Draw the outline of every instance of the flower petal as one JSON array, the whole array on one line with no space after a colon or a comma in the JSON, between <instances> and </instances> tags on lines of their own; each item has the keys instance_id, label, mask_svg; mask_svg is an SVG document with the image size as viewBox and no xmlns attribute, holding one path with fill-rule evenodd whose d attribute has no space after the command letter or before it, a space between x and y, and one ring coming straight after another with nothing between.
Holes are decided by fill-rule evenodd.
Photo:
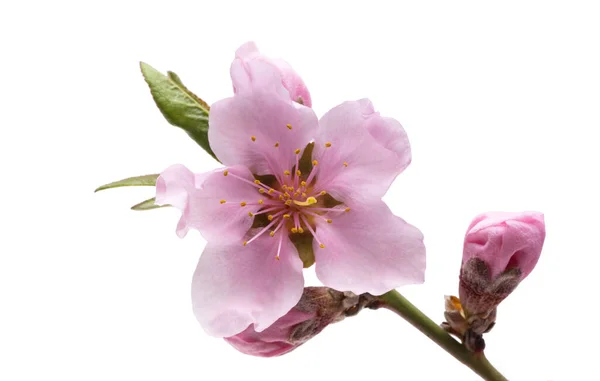
<instances>
[{"instance_id":1,"label":"flower petal","mask_svg":"<svg viewBox=\"0 0 600 381\"><path fill-rule=\"evenodd\" d=\"M192 297L194 312L201 325L208 334L218 337L230 337L243 331L254 322L254 329L259 333L267 328L296 305L302 295L304 282L302 272L302 264L293 245L287 237L279 235L282 239L263 235L247 246L237 245L219 245L209 242L200 259L192 283ZM280 260L275 258L281 241Z\"/></svg>"},{"instance_id":2,"label":"flower petal","mask_svg":"<svg viewBox=\"0 0 600 381\"><path fill-rule=\"evenodd\" d=\"M239 95L219 101L212 105L209 120L210 127L208 134L211 147L219 159L226 165L243 165L247 167L255 174L261 175L268 174L282 176L284 170L291 170L295 162L294 150L304 148L314 136L318 125L318 121L312 109L278 97L264 91L255 91L248 95Z\"/></svg>"},{"instance_id":3,"label":"flower petal","mask_svg":"<svg viewBox=\"0 0 600 381\"><path fill-rule=\"evenodd\" d=\"M271 59L261 54L254 42L247 42L238 49L230 70L234 91L239 94L244 94L252 91L254 87L266 88L284 98L296 101L302 100L302 104L308 107L311 107L311 98L307 88L302 79L285 60L277 59Z\"/></svg>"},{"instance_id":4,"label":"flower petal","mask_svg":"<svg viewBox=\"0 0 600 381\"><path fill-rule=\"evenodd\" d=\"M320 219L316 221L317 227L316 234L326 248L320 248L317 242L313 243L316 260L316 274L324 285L339 290L346 290L359 294L367 292L378 295L400 286L408 284L416 284L424 282L425 262L425 249L422 233L416 228L393 214L384 202L380 201L371 204L360 206L340 215L330 216L333 222L329 224Z\"/></svg>"},{"instance_id":5,"label":"flower petal","mask_svg":"<svg viewBox=\"0 0 600 381\"><path fill-rule=\"evenodd\" d=\"M177 234L182 238L190 228L196 229L209 241L225 242L239 244L246 233L251 227L253 219L248 213L254 213L262 206L257 203L261 196L253 185L254 178L247 168L239 166L222 169L198 175L194 174L182 165L171 167L161 174L157 180L156 204L172 204L183 212L177 228ZM242 201L247 203L244 207L240 206ZM223 176L226 169L229 175ZM220 202L225 199L225 203Z\"/></svg>"},{"instance_id":6,"label":"flower petal","mask_svg":"<svg viewBox=\"0 0 600 381\"><path fill-rule=\"evenodd\" d=\"M330 193L336 198L345 201L352 198L358 202L366 203L380 199L386 192L392 182L409 164L411 160L410 144L403 128L398 122L390 118L384 118L374 111L373 106L369 100L364 100L345 102L326 113L320 120L313 156L318 160L317 187Z\"/></svg>"}]
</instances>

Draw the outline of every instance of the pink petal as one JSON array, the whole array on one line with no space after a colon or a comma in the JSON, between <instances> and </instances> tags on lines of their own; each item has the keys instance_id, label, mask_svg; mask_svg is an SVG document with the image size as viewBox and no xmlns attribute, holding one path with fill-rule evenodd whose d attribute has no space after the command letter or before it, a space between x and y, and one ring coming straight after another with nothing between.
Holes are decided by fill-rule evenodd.
<instances>
[{"instance_id":1,"label":"pink petal","mask_svg":"<svg viewBox=\"0 0 600 381\"><path fill-rule=\"evenodd\" d=\"M286 99L297 101L300 97L304 106L311 107L311 98L307 88L302 79L292 68L287 62L280 59L271 59L261 54L254 42L247 42L236 51L236 57L232 63L230 71L235 92L239 94L244 94L250 92L256 87L267 89Z\"/></svg>"},{"instance_id":2,"label":"pink petal","mask_svg":"<svg viewBox=\"0 0 600 381\"><path fill-rule=\"evenodd\" d=\"M316 260L316 274L325 286L340 290L346 290L359 294L367 292L379 295L403 285L423 283L426 263L423 235L418 229L393 214L382 201L352 208L349 212L331 216L333 222L330 224L321 219L316 220L317 226L316 235L326 248L320 248L317 242L313 243Z\"/></svg>"},{"instance_id":3,"label":"pink petal","mask_svg":"<svg viewBox=\"0 0 600 381\"><path fill-rule=\"evenodd\" d=\"M299 148L303 149L313 137L318 125L318 121L312 109L284 100L269 93L257 91L249 95L239 95L219 101L212 105L209 120L210 126L208 136L211 147L221 161L226 165L243 165L247 167L255 174L272 174L282 176L284 170L291 170L296 158L294 151Z\"/></svg>"},{"instance_id":4,"label":"pink petal","mask_svg":"<svg viewBox=\"0 0 600 381\"><path fill-rule=\"evenodd\" d=\"M262 357L272 357L282 355L289 352L298 347L302 343L291 343L291 337L294 330L298 325L315 318L315 314L313 314L301 311L296 308L292 308L291 310L262 332L256 332L251 324L246 330L238 334L230 337L226 337L225 340L239 351L245 354Z\"/></svg>"},{"instance_id":5,"label":"pink petal","mask_svg":"<svg viewBox=\"0 0 600 381\"><path fill-rule=\"evenodd\" d=\"M331 193L334 197L344 201L348 199L363 203L371 202L379 199L385 194L395 177L407 167L411 160L410 144L404 130L398 122L390 118L383 118L374 112L371 102L365 99L346 102L332 109L321 118L313 155L318 161L317 183L319 188ZM331 148L326 148L325 143L331 143Z\"/></svg>"},{"instance_id":6,"label":"pink petal","mask_svg":"<svg viewBox=\"0 0 600 381\"><path fill-rule=\"evenodd\" d=\"M257 203L261 196L253 185L254 177L246 168L239 166L227 168L229 175L224 177L224 169L210 172L205 174L195 175L182 165L171 167L161 174L157 181L157 188L156 203L160 205L165 204L171 204L182 211L182 216L177 228L177 234L182 238L190 228L198 230L207 240L234 244L241 244L243 236L250 229L253 219L248 213L254 213L261 207ZM247 202L245 207L240 206L242 201ZM248 182L238 179L234 175L241 177ZM225 203L220 202L225 199Z\"/></svg>"},{"instance_id":7,"label":"pink petal","mask_svg":"<svg viewBox=\"0 0 600 381\"><path fill-rule=\"evenodd\" d=\"M284 236L281 242L280 260L276 259L280 235L273 237L266 235L260 237L247 246L238 245L219 245L209 242L200 259L192 283L192 297L194 312L201 325L208 334L218 337L228 337L238 334L253 323L257 332L263 331L294 307L302 295L304 282L302 272L302 263L291 241Z\"/></svg>"},{"instance_id":8,"label":"pink petal","mask_svg":"<svg viewBox=\"0 0 600 381\"><path fill-rule=\"evenodd\" d=\"M489 212L477 216L470 225L465 237L463 255L463 263L474 257L482 259L488 266L492 280L501 273L510 268L516 267L520 269L523 279L532 271L539 259L545 238L545 226L543 214L538 212L520 212L516 213L506 212Z\"/></svg>"}]
</instances>

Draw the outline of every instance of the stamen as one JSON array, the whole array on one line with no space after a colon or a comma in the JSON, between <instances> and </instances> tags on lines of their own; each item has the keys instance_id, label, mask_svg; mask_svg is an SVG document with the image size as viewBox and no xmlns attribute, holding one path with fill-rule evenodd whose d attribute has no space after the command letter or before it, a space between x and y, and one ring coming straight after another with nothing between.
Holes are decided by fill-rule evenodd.
<instances>
[{"instance_id":1,"label":"stamen","mask_svg":"<svg viewBox=\"0 0 600 381\"><path fill-rule=\"evenodd\" d=\"M281 205L275 204L270 204L274 206L269 207L271 208L266 208L254 213L254 215L258 215L267 213L281 209ZM271 218L270 218L269 221L273 219Z\"/></svg>"},{"instance_id":2,"label":"stamen","mask_svg":"<svg viewBox=\"0 0 600 381\"><path fill-rule=\"evenodd\" d=\"M225 204L226 202L225 198L224 200L223 198L221 201L220 199L220 204Z\"/></svg>"},{"instance_id":3,"label":"stamen","mask_svg":"<svg viewBox=\"0 0 600 381\"><path fill-rule=\"evenodd\" d=\"M255 216L254 215L252 212L248 212L248 215L251 217Z\"/></svg>"},{"instance_id":4,"label":"stamen","mask_svg":"<svg viewBox=\"0 0 600 381\"><path fill-rule=\"evenodd\" d=\"M243 207L247 205L247 203L243 201L240 203L241 208L242 207Z\"/></svg>"},{"instance_id":5,"label":"stamen","mask_svg":"<svg viewBox=\"0 0 600 381\"><path fill-rule=\"evenodd\" d=\"M285 203L285 205L290 206L292 204L292 200L290 199L288 199Z\"/></svg>"},{"instance_id":6,"label":"stamen","mask_svg":"<svg viewBox=\"0 0 600 381\"><path fill-rule=\"evenodd\" d=\"M296 170L296 174L297 176L301 176L301 174L302 174L300 170Z\"/></svg>"},{"instance_id":7,"label":"stamen","mask_svg":"<svg viewBox=\"0 0 600 381\"><path fill-rule=\"evenodd\" d=\"M300 233L302 233L300 234L304 233L304 229L301 227L298 228L299 232Z\"/></svg>"},{"instance_id":8,"label":"stamen","mask_svg":"<svg viewBox=\"0 0 600 381\"><path fill-rule=\"evenodd\" d=\"M349 212L351 209L349 207L345 209L344 212Z\"/></svg>"},{"instance_id":9,"label":"stamen","mask_svg":"<svg viewBox=\"0 0 600 381\"><path fill-rule=\"evenodd\" d=\"M279 142L276 142L274 146L275 148L279 147Z\"/></svg>"},{"instance_id":10,"label":"stamen","mask_svg":"<svg viewBox=\"0 0 600 381\"><path fill-rule=\"evenodd\" d=\"M313 236L313 237L317 242L319 244L320 248L325 248L325 245L320 241L315 232L312 228L308 222L308 221L304 215L301 215L301 217L305 224L307 228Z\"/></svg>"},{"instance_id":11,"label":"stamen","mask_svg":"<svg viewBox=\"0 0 600 381\"><path fill-rule=\"evenodd\" d=\"M225 170L223 173L224 176L228 176L228 172L229 174L228 170Z\"/></svg>"},{"instance_id":12,"label":"stamen","mask_svg":"<svg viewBox=\"0 0 600 381\"><path fill-rule=\"evenodd\" d=\"M280 237L278 245L278 250L275 258L277 259L275 260L280 260L280 256L279 255L281 251L282 242L283 238L283 234L281 234Z\"/></svg>"},{"instance_id":13,"label":"stamen","mask_svg":"<svg viewBox=\"0 0 600 381\"><path fill-rule=\"evenodd\" d=\"M258 189L259 193L263 194L264 192L265 194L265 189L264 188L260 188Z\"/></svg>"},{"instance_id":14,"label":"stamen","mask_svg":"<svg viewBox=\"0 0 600 381\"><path fill-rule=\"evenodd\" d=\"M332 145L331 142L326 142L325 145L326 148L332 147L330 146Z\"/></svg>"},{"instance_id":15,"label":"stamen","mask_svg":"<svg viewBox=\"0 0 600 381\"><path fill-rule=\"evenodd\" d=\"M307 196L307 194L303 192L302 194L301 192L301 196L304 198L308 197Z\"/></svg>"},{"instance_id":16,"label":"stamen","mask_svg":"<svg viewBox=\"0 0 600 381\"><path fill-rule=\"evenodd\" d=\"M317 160L313 160L312 162L313 166L317 166L318 165L318 161Z\"/></svg>"},{"instance_id":17,"label":"stamen","mask_svg":"<svg viewBox=\"0 0 600 381\"><path fill-rule=\"evenodd\" d=\"M319 218L327 222L328 223L332 223L332 220L327 218L323 216L312 212L308 209L304 209L302 212L306 214L310 215L314 217Z\"/></svg>"},{"instance_id":18,"label":"stamen","mask_svg":"<svg viewBox=\"0 0 600 381\"><path fill-rule=\"evenodd\" d=\"M288 170L284 170L284 174L285 176L289 176L290 175L290 171Z\"/></svg>"},{"instance_id":19,"label":"stamen","mask_svg":"<svg viewBox=\"0 0 600 381\"><path fill-rule=\"evenodd\" d=\"M260 205L264 204L264 200L263 199L259 199L258 202L259 206Z\"/></svg>"},{"instance_id":20,"label":"stamen","mask_svg":"<svg viewBox=\"0 0 600 381\"><path fill-rule=\"evenodd\" d=\"M298 233L298 229L295 227L293 227L290 229L291 233Z\"/></svg>"},{"instance_id":21,"label":"stamen","mask_svg":"<svg viewBox=\"0 0 600 381\"><path fill-rule=\"evenodd\" d=\"M294 151L297 156L301 151L299 148Z\"/></svg>"},{"instance_id":22,"label":"stamen","mask_svg":"<svg viewBox=\"0 0 600 381\"><path fill-rule=\"evenodd\" d=\"M343 163L344 167L348 167L348 163L346 162Z\"/></svg>"},{"instance_id":23,"label":"stamen","mask_svg":"<svg viewBox=\"0 0 600 381\"><path fill-rule=\"evenodd\" d=\"M277 222L278 221L274 221L265 227L248 241L244 241L244 246L245 246L255 240L267 231L268 231L271 226Z\"/></svg>"},{"instance_id":24,"label":"stamen","mask_svg":"<svg viewBox=\"0 0 600 381\"><path fill-rule=\"evenodd\" d=\"M255 136L251 136L251 139L254 143L256 141L256 137Z\"/></svg>"},{"instance_id":25,"label":"stamen","mask_svg":"<svg viewBox=\"0 0 600 381\"><path fill-rule=\"evenodd\" d=\"M286 127L290 130L292 130L292 125L291 124L287 124Z\"/></svg>"},{"instance_id":26,"label":"stamen","mask_svg":"<svg viewBox=\"0 0 600 381\"><path fill-rule=\"evenodd\" d=\"M302 181L300 185L303 187L305 187L307 185L306 181Z\"/></svg>"},{"instance_id":27,"label":"stamen","mask_svg":"<svg viewBox=\"0 0 600 381\"><path fill-rule=\"evenodd\" d=\"M272 187L267 193L270 195L272 195L275 191Z\"/></svg>"},{"instance_id":28,"label":"stamen","mask_svg":"<svg viewBox=\"0 0 600 381\"><path fill-rule=\"evenodd\" d=\"M258 185L261 183L260 180L254 180L254 183Z\"/></svg>"},{"instance_id":29,"label":"stamen","mask_svg":"<svg viewBox=\"0 0 600 381\"><path fill-rule=\"evenodd\" d=\"M283 217L284 219L288 219L292 216L289 214L284 214Z\"/></svg>"}]
</instances>

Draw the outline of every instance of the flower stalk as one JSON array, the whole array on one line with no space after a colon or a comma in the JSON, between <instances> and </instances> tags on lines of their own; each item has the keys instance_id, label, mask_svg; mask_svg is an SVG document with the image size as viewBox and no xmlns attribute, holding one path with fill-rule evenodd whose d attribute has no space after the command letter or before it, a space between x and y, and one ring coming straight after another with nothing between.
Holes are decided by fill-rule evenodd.
<instances>
[{"instance_id":1,"label":"flower stalk","mask_svg":"<svg viewBox=\"0 0 600 381\"><path fill-rule=\"evenodd\" d=\"M379 308L385 308L394 312L407 321L458 360L472 370L486 381L508 381L497 369L495 369L487 359L483 352L471 352L462 344L457 341L397 291L393 290L375 298L377 302L370 305L369 307L374 309Z\"/></svg>"}]
</instances>

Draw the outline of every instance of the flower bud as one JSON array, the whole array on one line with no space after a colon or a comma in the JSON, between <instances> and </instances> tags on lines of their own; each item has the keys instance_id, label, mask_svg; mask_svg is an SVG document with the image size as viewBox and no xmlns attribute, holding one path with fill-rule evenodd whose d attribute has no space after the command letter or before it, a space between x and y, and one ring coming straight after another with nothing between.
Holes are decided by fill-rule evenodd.
<instances>
[{"instance_id":1,"label":"flower bud","mask_svg":"<svg viewBox=\"0 0 600 381\"><path fill-rule=\"evenodd\" d=\"M345 316L355 315L362 307L361 298L350 292L341 292L325 287L306 287L297 305L286 314L262 332L256 332L253 325L236 335L224 339L242 353L260 357L272 357L282 355L295 349L319 333L330 324L343 320Z\"/></svg>"},{"instance_id":2,"label":"flower bud","mask_svg":"<svg viewBox=\"0 0 600 381\"><path fill-rule=\"evenodd\" d=\"M231 75L234 87L234 92L244 91L253 81L262 80L261 76L268 75L265 70L265 64L279 74L281 78L281 83L285 89L289 94L290 99L311 108L311 98L308 90L302 79L292 68L286 61L279 59L271 59L261 54L254 42L247 42L236 51L236 56L231 66Z\"/></svg>"},{"instance_id":3,"label":"flower bud","mask_svg":"<svg viewBox=\"0 0 600 381\"><path fill-rule=\"evenodd\" d=\"M510 213L497 213L483 214L475 218L469 227L465 237L459 287L459 298L447 296L444 328L462 338L466 346L473 351L483 350L485 344L481 336L493 328L495 323L497 307L518 285L532 271L539 259L545 237L544 215L536 212Z\"/></svg>"}]
</instances>

